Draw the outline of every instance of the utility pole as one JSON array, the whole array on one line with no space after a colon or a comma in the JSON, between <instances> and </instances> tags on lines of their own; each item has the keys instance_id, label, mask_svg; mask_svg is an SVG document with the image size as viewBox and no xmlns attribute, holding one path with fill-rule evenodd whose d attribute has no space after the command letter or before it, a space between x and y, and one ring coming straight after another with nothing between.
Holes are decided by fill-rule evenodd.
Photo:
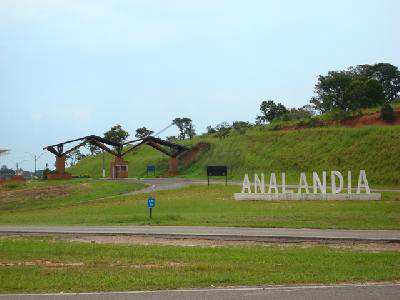
<instances>
[{"instance_id":1,"label":"utility pole","mask_svg":"<svg viewBox=\"0 0 400 300\"><path fill-rule=\"evenodd\" d=\"M105 152L103 149L102 156L102 176L104 179L106 174L105 169Z\"/></svg>"},{"instance_id":2,"label":"utility pole","mask_svg":"<svg viewBox=\"0 0 400 300\"><path fill-rule=\"evenodd\" d=\"M45 152L41 153L38 157L38 155L27 152L24 153L26 153L30 155L31 155L34 160L34 175L36 178L37 170L37 162L39 159L44 153Z\"/></svg>"},{"instance_id":3,"label":"utility pole","mask_svg":"<svg viewBox=\"0 0 400 300\"><path fill-rule=\"evenodd\" d=\"M36 176L37 170L37 157L38 156L34 155L34 176Z\"/></svg>"}]
</instances>

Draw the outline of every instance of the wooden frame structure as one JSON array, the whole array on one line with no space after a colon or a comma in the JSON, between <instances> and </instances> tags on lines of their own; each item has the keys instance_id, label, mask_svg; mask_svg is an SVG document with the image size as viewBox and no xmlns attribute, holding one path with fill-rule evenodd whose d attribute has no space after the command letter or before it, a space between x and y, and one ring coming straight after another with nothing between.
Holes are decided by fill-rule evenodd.
<instances>
[{"instance_id":1,"label":"wooden frame structure","mask_svg":"<svg viewBox=\"0 0 400 300\"><path fill-rule=\"evenodd\" d=\"M128 163L123 158L126 154L143 145L146 144L170 157L169 168L169 175L178 175L178 156L191 149L190 148L164 140L152 136L148 136L142 139L134 140L123 143L119 143L94 135L90 135L79 138L44 147L43 149L48 151L55 155L56 159L56 171L48 175L48 179L68 179L72 177L69 173L65 172L65 162L67 157L74 151L88 143L92 144L105 151L113 155L115 158L114 162L111 162L110 169L111 178L128 178ZM79 142L78 144L67 150L66 151L64 146L75 142Z\"/></svg>"}]
</instances>

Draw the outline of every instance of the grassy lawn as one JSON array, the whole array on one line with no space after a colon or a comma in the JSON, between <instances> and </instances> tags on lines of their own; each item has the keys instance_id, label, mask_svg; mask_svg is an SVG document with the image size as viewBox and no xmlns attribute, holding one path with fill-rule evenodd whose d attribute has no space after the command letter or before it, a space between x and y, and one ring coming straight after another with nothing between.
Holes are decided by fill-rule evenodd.
<instances>
[{"instance_id":1,"label":"grassy lawn","mask_svg":"<svg viewBox=\"0 0 400 300\"><path fill-rule=\"evenodd\" d=\"M147 224L160 225L191 225L216 226L269 227L315 228L370 229L400 229L400 193L383 193L383 201L284 201L274 202L252 201L241 202L233 200L233 193L240 191L241 187L233 186L211 185L213 186L193 186L171 191L160 191L156 193L156 205L151 223L148 218L147 199L148 195L144 194L129 196L123 196L77 204L73 203L55 207L41 208L33 207L29 210L25 207L0 212L0 224L28 224L93 225L143 225Z\"/></svg>"},{"instance_id":2,"label":"grassy lawn","mask_svg":"<svg viewBox=\"0 0 400 300\"><path fill-rule=\"evenodd\" d=\"M321 246L311 248L267 246L222 247L218 248L204 247L150 246L104 245L54 241L49 238L36 237L15 239L7 238L0 239L0 293L35 292L66 292L161 289L169 289L197 287L244 285L287 284L356 282L379 281L394 281L400 279L400 252L385 251L381 252L372 252L336 249L331 249Z\"/></svg>"},{"instance_id":3,"label":"grassy lawn","mask_svg":"<svg viewBox=\"0 0 400 300\"><path fill-rule=\"evenodd\" d=\"M0 210L6 214L15 211L29 211L35 209L40 209L40 210L59 207L75 205L101 198L120 194L139 189L145 186L138 183L131 183L119 181L108 181L85 179L72 179L74 180L38 181L29 181L25 183L9 183L0 187Z\"/></svg>"}]
</instances>

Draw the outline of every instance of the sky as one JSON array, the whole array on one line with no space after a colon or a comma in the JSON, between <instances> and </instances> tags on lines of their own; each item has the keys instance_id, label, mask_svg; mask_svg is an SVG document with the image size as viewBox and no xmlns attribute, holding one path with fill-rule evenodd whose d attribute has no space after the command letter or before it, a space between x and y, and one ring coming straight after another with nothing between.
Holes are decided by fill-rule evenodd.
<instances>
[{"instance_id":1,"label":"sky","mask_svg":"<svg viewBox=\"0 0 400 300\"><path fill-rule=\"evenodd\" d=\"M0 0L0 147L12 150L8 155L0 157L0 164L15 168L15 163L27 170L33 170L32 154L41 155L43 146L91 134L101 135L115 124L120 124L134 136L135 129L144 126L157 131L167 126L176 117L191 117L198 132L204 132L207 125L215 125L221 122L240 120L254 122L262 100L271 99L290 107L299 107L308 103L318 76L332 70L344 69L353 65L385 62L400 66L400 1L376 0L296 1L152 0ZM38 169L42 169L46 163L53 167L54 157L46 152L38 161ZM172 127L164 135L175 135L178 129Z\"/></svg>"}]
</instances>

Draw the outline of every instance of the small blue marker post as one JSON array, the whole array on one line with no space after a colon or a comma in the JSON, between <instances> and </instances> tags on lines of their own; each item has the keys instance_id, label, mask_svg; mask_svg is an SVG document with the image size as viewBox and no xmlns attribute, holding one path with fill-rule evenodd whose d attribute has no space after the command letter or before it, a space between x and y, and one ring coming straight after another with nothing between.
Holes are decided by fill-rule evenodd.
<instances>
[{"instance_id":1,"label":"small blue marker post","mask_svg":"<svg viewBox=\"0 0 400 300\"><path fill-rule=\"evenodd\" d=\"M155 197L154 199L151 195L148 199L147 203L149 210L149 216L151 220L152 218L152 208L156 207L155 206L155 201L156 203Z\"/></svg>"}]
</instances>

